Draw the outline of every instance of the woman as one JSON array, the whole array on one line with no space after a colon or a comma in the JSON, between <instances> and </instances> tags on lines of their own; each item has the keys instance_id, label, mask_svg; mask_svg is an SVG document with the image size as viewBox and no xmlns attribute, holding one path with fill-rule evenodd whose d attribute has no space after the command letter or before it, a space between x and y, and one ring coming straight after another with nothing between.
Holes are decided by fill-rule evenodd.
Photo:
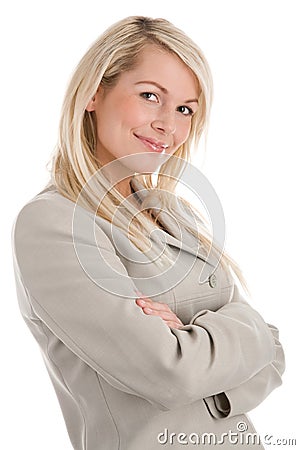
<instances>
[{"instance_id":1,"label":"woman","mask_svg":"<svg viewBox=\"0 0 300 450\"><path fill-rule=\"evenodd\" d=\"M214 241L200 212L176 193L176 186L191 156L191 149L207 129L212 97L212 81L208 64L200 49L181 31L165 20L140 17L129 17L113 25L90 48L75 70L66 94L61 117L59 142L53 158L51 179L47 186L22 208L16 219L13 230L14 264L19 304L24 319L39 344L62 410L72 445L77 450L115 449L130 450L169 448L178 449L185 445L263 448L246 413L261 403L280 383L285 364L277 328L268 324L246 301L237 282L248 289L238 265ZM199 275L206 271L209 275L200 281Z\"/></svg>"}]
</instances>

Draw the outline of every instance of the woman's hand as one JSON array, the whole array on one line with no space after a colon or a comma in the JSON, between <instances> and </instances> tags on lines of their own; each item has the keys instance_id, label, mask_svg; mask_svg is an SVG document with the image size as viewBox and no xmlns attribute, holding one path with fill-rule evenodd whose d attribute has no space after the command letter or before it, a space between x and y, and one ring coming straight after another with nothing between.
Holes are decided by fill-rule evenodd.
<instances>
[{"instance_id":1,"label":"woman's hand","mask_svg":"<svg viewBox=\"0 0 300 450\"><path fill-rule=\"evenodd\" d=\"M154 302L149 298L143 295L141 292L137 291L140 296L136 301L137 305L142 308L143 312L148 315L153 315L161 317L164 321L170 328L174 328L178 329L184 326L180 320L171 310L168 305L160 302Z\"/></svg>"}]
</instances>

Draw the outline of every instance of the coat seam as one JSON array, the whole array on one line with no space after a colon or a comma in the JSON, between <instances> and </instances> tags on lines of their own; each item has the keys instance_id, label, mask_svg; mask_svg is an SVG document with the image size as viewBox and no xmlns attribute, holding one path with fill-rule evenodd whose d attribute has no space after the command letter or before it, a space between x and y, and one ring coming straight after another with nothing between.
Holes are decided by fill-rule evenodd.
<instances>
[{"instance_id":1,"label":"coat seam","mask_svg":"<svg viewBox=\"0 0 300 450\"><path fill-rule=\"evenodd\" d=\"M77 348L87 357L87 359L91 361L104 372L109 374L112 378L119 382L122 385L136 394L140 395L139 394L131 388L131 387L124 383L116 377L101 367L91 356L87 354L85 350L80 347L72 338L68 333L66 333L64 329L60 327L60 326L56 321L38 301L31 295L31 297L47 315L55 324L68 338L74 345ZM55 332L53 332L68 348L82 360L87 364L95 371L101 375L98 371L98 370L91 366L91 364L86 361L70 348L70 346L66 344L63 340L59 338ZM160 406L164 406L155 400L155 403ZM39 317L37 313L35 314ZM52 329L49 326L50 330Z\"/></svg>"},{"instance_id":2,"label":"coat seam","mask_svg":"<svg viewBox=\"0 0 300 450\"><path fill-rule=\"evenodd\" d=\"M53 355L51 353L50 355L49 344L49 338L46 332L45 331L45 325L43 321L41 321L41 325L43 329L45 335L47 339L47 348L46 350L49 357L51 361L56 368L60 375L68 391L73 398L75 398L75 397L69 387L60 369L57 365L53 359ZM87 433L86 431L87 429L85 417L83 413L83 411L79 401L76 401L76 402L78 406L84 423L84 450L88 449L87 448Z\"/></svg>"},{"instance_id":3,"label":"coat seam","mask_svg":"<svg viewBox=\"0 0 300 450\"><path fill-rule=\"evenodd\" d=\"M115 426L118 437L118 442L119 440L118 446L118 450L120 450L121 439L118 427L113 415L110 407L106 396L100 379L100 375L96 372L95 372L98 382L99 385L102 392L103 397L108 410L112 420Z\"/></svg>"}]
</instances>

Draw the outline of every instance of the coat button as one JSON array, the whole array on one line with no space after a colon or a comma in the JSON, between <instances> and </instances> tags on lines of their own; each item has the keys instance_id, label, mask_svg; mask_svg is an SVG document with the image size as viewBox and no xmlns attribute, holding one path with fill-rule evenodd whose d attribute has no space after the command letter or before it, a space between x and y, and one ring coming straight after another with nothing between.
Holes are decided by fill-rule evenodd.
<instances>
[{"instance_id":1,"label":"coat button","mask_svg":"<svg viewBox=\"0 0 300 450\"><path fill-rule=\"evenodd\" d=\"M212 274L209 278L209 283L210 287L215 288L217 284L217 278L215 274Z\"/></svg>"}]
</instances>

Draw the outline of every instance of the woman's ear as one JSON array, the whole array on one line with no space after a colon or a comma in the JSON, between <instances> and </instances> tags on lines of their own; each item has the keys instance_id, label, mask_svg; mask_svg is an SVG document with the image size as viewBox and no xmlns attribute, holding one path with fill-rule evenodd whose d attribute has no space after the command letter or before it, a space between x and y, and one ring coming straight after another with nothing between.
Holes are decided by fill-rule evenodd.
<instances>
[{"instance_id":1,"label":"woman's ear","mask_svg":"<svg viewBox=\"0 0 300 450\"><path fill-rule=\"evenodd\" d=\"M95 111L96 105L96 93L93 97L88 103L85 109L86 109L86 111L90 112Z\"/></svg>"},{"instance_id":2,"label":"woman's ear","mask_svg":"<svg viewBox=\"0 0 300 450\"><path fill-rule=\"evenodd\" d=\"M98 95L102 92L102 86L99 85L97 90L95 94L92 98L88 103L85 109L89 112L95 111L97 102Z\"/></svg>"}]
</instances>

